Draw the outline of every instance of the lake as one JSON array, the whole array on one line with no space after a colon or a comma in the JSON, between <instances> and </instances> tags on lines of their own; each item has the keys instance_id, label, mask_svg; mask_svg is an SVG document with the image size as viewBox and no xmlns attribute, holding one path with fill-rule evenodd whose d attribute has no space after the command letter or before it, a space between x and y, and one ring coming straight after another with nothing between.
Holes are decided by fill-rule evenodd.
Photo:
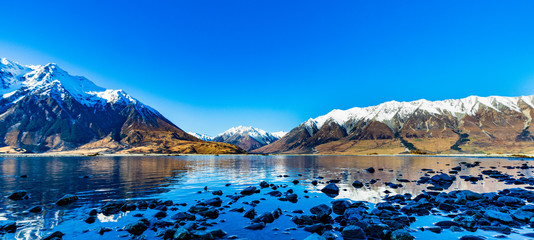
<instances>
[{"instance_id":1,"label":"lake","mask_svg":"<svg viewBox=\"0 0 534 240\"><path fill-rule=\"evenodd\" d=\"M280 208L283 212L282 216L259 231L244 229L250 222L242 213L223 210L218 218L207 221L207 229L219 228L240 239L303 239L311 234L291 222L294 210L302 210L308 215L310 208L321 203L329 203L334 199L319 191L327 184L326 180L340 180L337 184L342 191L334 198L369 202L371 206L388 195L403 194L417 195L427 190L428 184L416 184L416 180L431 169L435 172L449 172L451 168L467 163L481 162L475 167L468 168L462 167L457 176L464 175L478 176L482 170L493 168L513 176L532 177L534 173L532 168L515 168L530 162L522 159L459 157L413 156L260 156L254 155L222 156L113 156L91 157L0 157L0 190L3 197L0 201L0 221L17 221L17 232L0 235L1 239L37 239L56 231L65 233L64 239L124 239L129 233L120 230L126 225L140 219L134 214L141 214L150 220L159 210L152 209L123 212L110 216L99 214L93 224L84 223L91 209L100 207L107 202L121 199L136 201L146 199L171 200L176 204L167 210L169 217L175 212L186 211L199 201L215 197L212 192L221 189L223 205L231 201L227 194L237 194L249 185L258 187L261 180L278 186L278 190L282 192L292 189L299 197L297 202L281 201L274 197L265 194L272 189L262 189L260 193L243 197L226 209L243 207L246 211L254 206L258 214ZM524 188L530 185L510 185L493 178L485 177L477 183L458 179L445 191L460 190L470 190L481 193L498 191L509 188ZM441 234L425 231L416 231L412 234L420 239L432 238L437 239L453 238L474 233L445 231ZM447 218L443 216L428 216L419 218L410 227L414 229L420 226L431 226L433 222ZM65 207L59 207L54 203L65 194L76 194L79 200ZM15 201L7 198L8 194L22 189L29 193L30 199ZM532 232L532 228L522 228L507 236L512 239L525 239L520 234ZM366 183L374 178L377 182L361 188L354 188L351 184L356 180ZM143 233L149 239L163 239L150 229ZM44 206L41 213L31 213L26 210L37 205ZM479 230L475 233L490 237L498 234L494 232ZM403 187L395 188L387 186L385 182L400 183ZM101 235L97 233L100 226L112 230ZM363 169L373 167L377 170L372 174ZM311 184L311 180L319 180L317 187Z\"/></svg>"}]
</instances>

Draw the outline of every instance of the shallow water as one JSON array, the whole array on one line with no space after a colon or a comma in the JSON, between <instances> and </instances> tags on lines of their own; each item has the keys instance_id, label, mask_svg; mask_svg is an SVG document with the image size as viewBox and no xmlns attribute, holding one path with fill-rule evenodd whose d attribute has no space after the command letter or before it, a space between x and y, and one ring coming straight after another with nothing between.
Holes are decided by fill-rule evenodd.
<instances>
[{"instance_id":1,"label":"shallow water","mask_svg":"<svg viewBox=\"0 0 534 240\"><path fill-rule=\"evenodd\" d=\"M418 185L414 182L401 183L405 186L394 190L382 184L388 182L398 183L398 179L418 180L424 173L423 168L446 172L463 162L481 161L480 167L463 169L458 175L476 175L492 166L513 176L520 174L530 177L534 174L532 169L506 169L505 166L519 166L527 161L502 158L442 157L403 156L392 157L378 156L247 156L242 156L110 157L10 157L0 158L0 191L4 198L0 198L0 220L17 220L18 229L16 233L3 235L2 239L35 239L59 230L65 233L64 239L87 239L102 238L94 230L99 227L108 227L115 230L104 234L105 239L120 239L126 232L119 230L126 225L137 220L132 213L123 213L110 217L100 215L95 223L87 224L83 220L91 209L100 207L107 201L118 199L151 199L172 200L176 203L188 203L186 207L178 207L178 211L186 211L196 200L214 198L210 191L223 190L223 205L231 200L225 195L236 193L248 186L257 186L262 180L279 185L288 185L278 190L284 192L291 187L299 196L298 203L284 202L265 194L271 189L264 189L260 193L242 198L231 208L244 206L247 210L252 207L243 203L264 198L255 208L258 213L275 210L278 206L284 211L284 215L266 226L261 232L243 229L250 222L239 213L226 211L211 223L217 223L209 229L222 228L229 234L245 239L303 239L310 234L301 229L285 230L297 226L290 221L291 210L300 209L308 212L310 208L321 203L329 203L332 199L319 191L328 179L339 179L340 195L336 197L375 203L387 195L384 191L388 190L395 194L409 193L415 196L425 190L428 185ZM508 185L489 178L474 184L458 178L448 190L467 189L479 192L491 192L514 187L526 187L527 185ZM417 237L443 239L471 234L467 232L452 233L445 231L441 234L435 234L428 231L412 233ZM81 199L67 207L58 207L53 203L66 193L77 194ZM12 191L25 190L32 194L29 200L15 201L6 198ZM355 180L366 182L372 179L379 179L378 183L359 189L352 188L351 183ZM431 225L438 217L419 219L412 227ZM24 211L35 205L43 205L45 211L35 214ZM150 210L136 211L149 219L158 211ZM316 188L309 182L320 177L324 177ZM483 234L490 237L498 233L478 231L474 234ZM144 233L149 238L155 238L155 232L148 230ZM377 171L372 174L362 170L373 166ZM517 234L511 234L509 238L524 239ZM296 179L300 181L296 186L291 182ZM529 232L533 229L524 229L520 232ZM203 191L206 185L209 191ZM174 211L168 211L170 217Z\"/></svg>"}]
</instances>

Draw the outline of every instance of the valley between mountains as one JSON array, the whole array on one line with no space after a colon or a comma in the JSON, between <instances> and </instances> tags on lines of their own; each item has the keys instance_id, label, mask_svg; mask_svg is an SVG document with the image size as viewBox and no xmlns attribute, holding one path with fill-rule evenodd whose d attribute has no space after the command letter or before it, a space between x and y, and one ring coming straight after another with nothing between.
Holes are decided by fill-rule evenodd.
<instances>
[{"instance_id":1,"label":"valley between mountains","mask_svg":"<svg viewBox=\"0 0 534 240\"><path fill-rule=\"evenodd\" d=\"M328 114L307 120L288 132L271 133L252 127L235 127L213 137L198 133L187 133L167 119L156 110L144 104L121 90L104 89L83 77L73 76L55 64L39 66L24 66L3 58L0 62L0 153L101 153L218 154L241 154L246 152L260 154L399 154L403 153L424 154L534 154L534 136L530 131L534 114L534 96L508 97L493 96L489 97L470 96L466 98L437 101L420 100L411 102L401 102L391 101L375 106L332 111Z\"/></svg>"}]
</instances>

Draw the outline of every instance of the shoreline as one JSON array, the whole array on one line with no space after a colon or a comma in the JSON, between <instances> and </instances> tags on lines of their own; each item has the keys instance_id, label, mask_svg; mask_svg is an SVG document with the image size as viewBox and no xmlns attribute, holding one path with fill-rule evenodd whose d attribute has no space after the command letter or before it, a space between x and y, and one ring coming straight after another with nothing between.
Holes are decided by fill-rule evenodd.
<instances>
[{"instance_id":1,"label":"shoreline","mask_svg":"<svg viewBox=\"0 0 534 240\"><path fill-rule=\"evenodd\" d=\"M366 157L454 157L477 158L506 158L527 159L534 158L534 154L517 154L513 153L505 154L171 154L149 153L136 153L132 154L118 153L105 153L101 154L87 153L69 153L56 152L52 153L0 153L0 157L139 157L148 156L146 157L154 156L158 157L169 156L239 156L343 156Z\"/></svg>"}]
</instances>

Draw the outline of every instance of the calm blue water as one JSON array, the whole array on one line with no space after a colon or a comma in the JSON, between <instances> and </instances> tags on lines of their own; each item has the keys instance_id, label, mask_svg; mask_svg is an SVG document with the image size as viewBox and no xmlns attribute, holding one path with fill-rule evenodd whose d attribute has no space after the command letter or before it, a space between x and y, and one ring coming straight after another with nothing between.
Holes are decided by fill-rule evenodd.
<instances>
[{"instance_id":1,"label":"calm blue water","mask_svg":"<svg viewBox=\"0 0 534 240\"><path fill-rule=\"evenodd\" d=\"M290 221L293 210L301 209L308 213L310 208L321 203L329 203L332 199L319 191L325 183L314 186L309 182L323 176L325 181L331 179L340 179L339 186L342 190L337 199L361 200L376 203L386 195L385 190L400 194L409 193L416 195L426 189L426 185L418 185L414 183L403 183L404 187L390 190L383 182L395 182L399 179L417 180L423 174L421 168L427 168L447 172L461 162L481 162L480 167L461 170L460 175L478 175L480 171L494 166L503 171L516 176L520 173L530 178L533 174L531 169L505 169L504 166L518 166L526 161L500 158L418 157L411 156L395 157L371 156L248 156L243 156L109 157L0 157L0 192L4 197L0 199L0 220L17 220L18 230L15 234L7 234L0 237L4 239L37 239L57 230L67 233L63 239L123 239L128 233L120 230L126 225L137 220L133 215L139 213L150 219L158 211L150 210L123 213L109 217L100 214L96 223L88 224L83 221L91 209L101 207L105 202L118 199L134 200L149 199L171 200L176 203L187 203L187 206L179 206L177 211L186 211L199 200L213 198L212 191L223 190L223 205L231 201L225 195L236 193L248 186L258 186L261 180L283 186L281 192L291 189L299 196L298 203L283 202L264 194L272 190L264 189L261 193L243 198L230 207L243 207L248 210L253 207L243 202L261 201L255 208L258 213L272 211L279 207L284 211L284 215L260 231L242 229L250 222L239 213L224 211L219 217L211 222L215 225L207 229L223 228L229 235L236 235L242 239L303 239L310 234L298 228ZM479 192L491 192L506 188L523 186L509 186L491 179L487 179L475 185L458 179L449 190L468 189ZM446 230L440 235L428 231L413 233L420 238L446 239L468 233L451 233ZM76 194L81 199L67 207L59 207L54 204L65 193ZM29 200L13 201L6 197L15 190L27 190L31 196ZM366 182L372 179L379 179L377 183L367 188L355 189L350 184L355 180ZM430 226L439 217L428 217L420 219L414 226ZM25 211L34 205L42 205L45 210L37 214ZM98 227L108 227L114 230L101 236L96 233ZM367 173L363 169L373 166L377 171L373 174ZM144 234L149 238L156 238L154 231L148 230ZM497 233L478 232L491 237ZM510 238L523 239L515 233ZM296 186L291 182L296 179L300 181ZM169 216L176 212L169 210Z\"/></svg>"}]
</instances>

